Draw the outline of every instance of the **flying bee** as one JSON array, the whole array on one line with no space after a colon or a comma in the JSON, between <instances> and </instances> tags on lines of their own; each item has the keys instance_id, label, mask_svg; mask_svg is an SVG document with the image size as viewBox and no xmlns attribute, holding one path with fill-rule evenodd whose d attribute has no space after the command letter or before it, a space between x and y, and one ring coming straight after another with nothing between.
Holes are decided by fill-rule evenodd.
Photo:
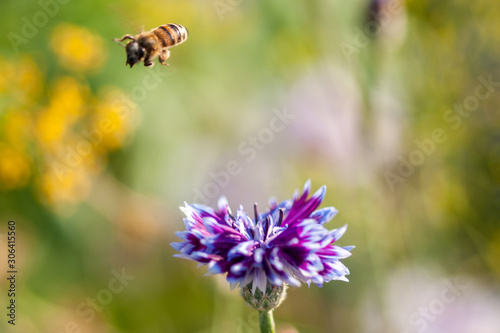
<instances>
[{"instance_id":1,"label":"flying bee","mask_svg":"<svg viewBox=\"0 0 500 333\"><path fill-rule=\"evenodd\" d=\"M127 60L125 65L129 64L131 69L134 64L135 64L143 60L146 67L150 67L154 65L153 61L157 56L161 65L169 65L165 62L170 56L169 48L173 47L182 43L188 38L188 32L186 28L179 24L169 23L171 24L162 25L156 28L146 32L143 32L135 36L128 34L119 39L117 38L113 40L126 48ZM120 43L129 38L131 40L125 46Z\"/></svg>"}]
</instances>

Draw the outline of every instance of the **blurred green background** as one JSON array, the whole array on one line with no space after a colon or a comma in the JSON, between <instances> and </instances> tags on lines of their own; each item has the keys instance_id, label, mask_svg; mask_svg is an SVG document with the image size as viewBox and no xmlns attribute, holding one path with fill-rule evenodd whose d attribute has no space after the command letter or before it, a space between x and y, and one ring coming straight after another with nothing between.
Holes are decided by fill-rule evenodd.
<instances>
[{"instance_id":1,"label":"blurred green background","mask_svg":"<svg viewBox=\"0 0 500 333\"><path fill-rule=\"evenodd\" d=\"M287 301L274 313L279 332L412 332L500 333L500 222L500 70L500 2L491 0L467 1L342 1L290 0L130 1L64 0L19 1L5 0L0 3L0 191L0 270L7 276L7 220L17 221L18 314L15 328L8 324L6 315L8 280L0 279L1 332L257 332L257 316L220 276L203 277L206 268L172 257L176 231L184 228L178 207L185 201L215 204L219 195L226 195L233 209L258 202L262 210L271 196L284 201L309 178L314 190L326 183L328 192L323 206L335 206L341 213L326 226L331 229L349 224L340 245L356 245L353 256L343 261L351 269L350 282L290 289ZM190 32L188 41L172 50L169 66L125 68L125 51L111 39L168 23L182 23Z\"/></svg>"}]
</instances>

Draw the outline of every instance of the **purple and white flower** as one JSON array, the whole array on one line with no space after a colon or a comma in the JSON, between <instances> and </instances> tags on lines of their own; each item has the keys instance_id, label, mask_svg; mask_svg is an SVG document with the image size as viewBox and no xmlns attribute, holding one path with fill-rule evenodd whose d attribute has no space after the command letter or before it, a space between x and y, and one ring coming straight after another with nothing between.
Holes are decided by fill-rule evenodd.
<instances>
[{"instance_id":1,"label":"purple and white flower","mask_svg":"<svg viewBox=\"0 0 500 333\"><path fill-rule=\"evenodd\" d=\"M302 194L296 191L292 199L277 203L274 199L270 199L270 208L260 215L255 204L253 220L241 207L233 215L225 197L220 198L216 210L203 205L186 203L181 209L186 216L184 220L186 230L175 234L185 241L170 244L181 253L174 256L197 261L200 265L208 264L208 275L227 273L227 280L233 289L237 286L242 287L252 284L252 293L257 288L265 292L267 283L278 286L285 284L300 286L300 281L309 284L314 283L321 287L324 283L334 280L348 281L346 277L349 273L348 269L340 260L349 257L354 246L341 247L333 244L346 232L346 226L329 231L323 225L337 214L337 210L332 207L317 209L323 201L326 191L325 185L308 198L310 191L310 181L306 181Z\"/></svg>"}]
</instances>

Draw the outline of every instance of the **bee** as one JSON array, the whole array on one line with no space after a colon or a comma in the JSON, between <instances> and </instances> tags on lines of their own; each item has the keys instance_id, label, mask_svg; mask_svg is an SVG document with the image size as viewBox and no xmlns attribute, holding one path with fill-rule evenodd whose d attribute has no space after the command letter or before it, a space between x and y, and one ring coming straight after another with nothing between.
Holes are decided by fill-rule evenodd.
<instances>
[{"instance_id":1,"label":"bee","mask_svg":"<svg viewBox=\"0 0 500 333\"><path fill-rule=\"evenodd\" d=\"M154 65L153 61L157 56L161 65L170 65L165 62L170 56L169 48L173 47L182 43L188 38L188 31L183 25L171 23L170 24L162 25L156 28L146 32L143 32L135 36L128 34L119 39L117 38L113 40L126 48L127 60L125 65L130 65L130 69L135 64L143 60L146 67L150 67ZM120 43L129 38L131 40L125 46Z\"/></svg>"}]
</instances>

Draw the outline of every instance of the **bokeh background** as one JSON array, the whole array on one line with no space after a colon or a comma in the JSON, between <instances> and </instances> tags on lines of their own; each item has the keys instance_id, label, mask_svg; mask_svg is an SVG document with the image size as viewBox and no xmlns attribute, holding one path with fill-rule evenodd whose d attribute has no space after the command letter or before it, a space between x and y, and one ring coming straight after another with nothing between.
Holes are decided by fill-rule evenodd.
<instances>
[{"instance_id":1,"label":"bokeh background","mask_svg":"<svg viewBox=\"0 0 500 333\"><path fill-rule=\"evenodd\" d=\"M206 268L173 257L174 232L183 229L182 214L177 208L185 201L215 204L219 195L226 195L234 210L240 203L249 209L255 201L263 208L271 196L284 201L309 178L314 190L326 183L328 191L324 204L341 211L327 226L331 229L349 224L340 245L356 245L353 256L343 261L351 269L350 282L290 289L287 300L274 314L280 332L407 332L500 333L500 222L500 70L500 2L491 0L419 1L238 0L140 1L65 0L17 1L0 1L0 270L5 278L7 267L7 220L17 221L18 311L16 326L6 324L7 280L0 278L1 332L90 332L257 332L257 316L220 276L203 277ZM125 68L125 51L111 40L127 33L133 34L170 22L185 25L191 34L187 42L173 49L167 66ZM124 273L129 277L117 285L115 276Z\"/></svg>"}]
</instances>

